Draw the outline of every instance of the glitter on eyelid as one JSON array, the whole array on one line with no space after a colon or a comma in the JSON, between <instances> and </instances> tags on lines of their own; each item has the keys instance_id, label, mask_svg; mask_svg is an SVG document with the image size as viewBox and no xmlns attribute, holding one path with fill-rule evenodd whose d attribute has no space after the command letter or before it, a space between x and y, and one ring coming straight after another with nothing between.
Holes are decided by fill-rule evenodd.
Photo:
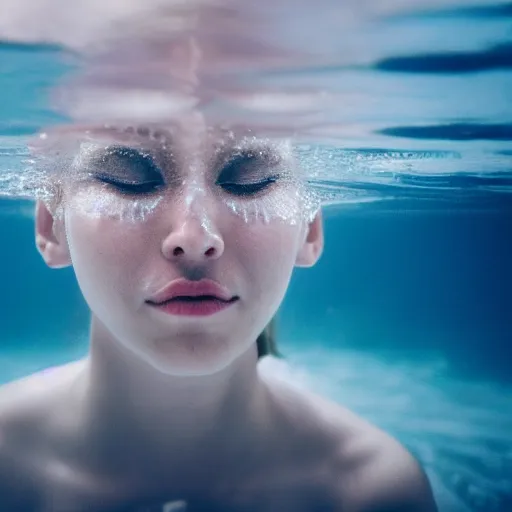
<instances>
[{"instance_id":1,"label":"glitter on eyelid","mask_svg":"<svg viewBox=\"0 0 512 512\"><path fill-rule=\"evenodd\" d=\"M105 217L128 222L143 222L156 212L165 197L172 196L172 198L182 197L184 209L196 212L204 221L208 214L207 208L205 204L208 194L207 190L196 182L191 183L186 180L181 185L178 190L162 191L143 197L121 195L112 190L107 186L96 187L92 186L78 193L72 202L72 206L78 209L79 213L97 218ZM318 202L308 195L301 184L288 183L276 186L273 190L261 193L258 197L238 197L229 195L221 191L215 199L225 206L229 212L243 219L245 223L260 222L267 224L274 220L284 221L294 225L303 220L311 221L319 206Z\"/></svg>"}]
</instances>

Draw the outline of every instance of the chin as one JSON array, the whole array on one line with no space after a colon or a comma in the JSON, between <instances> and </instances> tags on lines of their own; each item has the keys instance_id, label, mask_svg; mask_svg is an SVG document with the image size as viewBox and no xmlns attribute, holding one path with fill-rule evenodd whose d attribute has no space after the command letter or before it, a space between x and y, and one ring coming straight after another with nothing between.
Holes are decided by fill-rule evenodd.
<instances>
[{"instance_id":1,"label":"chin","mask_svg":"<svg viewBox=\"0 0 512 512\"><path fill-rule=\"evenodd\" d=\"M151 346L137 352L138 356L162 374L187 377L212 375L226 369L242 352L236 347L230 346L225 340L221 342L203 338L199 341L192 339L180 339L179 343L166 340L155 340Z\"/></svg>"}]
</instances>

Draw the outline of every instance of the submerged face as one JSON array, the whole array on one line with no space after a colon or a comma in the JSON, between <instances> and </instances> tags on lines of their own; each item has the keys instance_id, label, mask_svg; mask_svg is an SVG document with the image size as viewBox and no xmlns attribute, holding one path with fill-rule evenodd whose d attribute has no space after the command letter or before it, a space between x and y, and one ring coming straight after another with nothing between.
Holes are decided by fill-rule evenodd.
<instances>
[{"instance_id":1,"label":"submerged face","mask_svg":"<svg viewBox=\"0 0 512 512\"><path fill-rule=\"evenodd\" d=\"M175 374L205 374L221 369L247 350L275 313L284 296L294 265L310 266L317 260L322 248L320 219L314 216L318 207L309 197L295 167L290 146L216 129L204 130L190 123L169 130L157 129L95 130L84 137L63 186L61 213L51 217L52 229L49 235L50 214L39 204L37 215L38 245L49 266L73 265L82 292L102 330L163 372Z\"/></svg>"}]
</instances>

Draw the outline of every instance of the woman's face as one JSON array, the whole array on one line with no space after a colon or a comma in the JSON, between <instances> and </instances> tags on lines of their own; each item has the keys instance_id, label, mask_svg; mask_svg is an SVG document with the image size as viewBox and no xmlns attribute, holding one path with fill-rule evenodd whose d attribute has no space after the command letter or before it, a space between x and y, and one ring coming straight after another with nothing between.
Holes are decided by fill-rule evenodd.
<instances>
[{"instance_id":1,"label":"woman's face","mask_svg":"<svg viewBox=\"0 0 512 512\"><path fill-rule=\"evenodd\" d=\"M322 249L320 218L315 212L297 172L288 146L235 135L231 132L195 129L189 124L171 130L104 130L89 134L83 142L64 186L62 215L52 220L60 256L73 265L82 293L102 329L153 366L168 374L203 374L219 370L247 350L275 313L284 296L294 265L310 266L315 262ZM200 307L192 316L189 305L210 298L177 298L190 304L184 308L155 306L162 298L161 291L178 278L192 281L211 280L220 285L231 300L213 313ZM38 218L38 236L44 236L44 222Z\"/></svg>"}]
</instances>

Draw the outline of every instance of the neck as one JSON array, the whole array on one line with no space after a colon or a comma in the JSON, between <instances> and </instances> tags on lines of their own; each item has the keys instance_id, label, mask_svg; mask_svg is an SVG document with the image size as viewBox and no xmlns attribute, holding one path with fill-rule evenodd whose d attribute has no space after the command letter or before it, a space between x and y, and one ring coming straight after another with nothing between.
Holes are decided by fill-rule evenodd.
<instances>
[{"instance_id":1,"label":"neck","mask_svg":"<svg viewBox=\"0 0 512 512\"><path fill-rule=\"evenodd\" d=\"M265 387L258 376L256 345L224 369L211 375L186 377L163 374L149 365L119 343L97 320L92 319L90 352L84 368L82 385L87 427L101 459L100 465L110 464L117 467L127 467L134 462L139 469L145 465L154 468L165 461L167 476L174 466L179 473L186 474L186 467L190 467L195 471L208 460L236 460L247 456L249 447L261 436L268 419L269 402Z\"/></svg>"}]
</instances>

